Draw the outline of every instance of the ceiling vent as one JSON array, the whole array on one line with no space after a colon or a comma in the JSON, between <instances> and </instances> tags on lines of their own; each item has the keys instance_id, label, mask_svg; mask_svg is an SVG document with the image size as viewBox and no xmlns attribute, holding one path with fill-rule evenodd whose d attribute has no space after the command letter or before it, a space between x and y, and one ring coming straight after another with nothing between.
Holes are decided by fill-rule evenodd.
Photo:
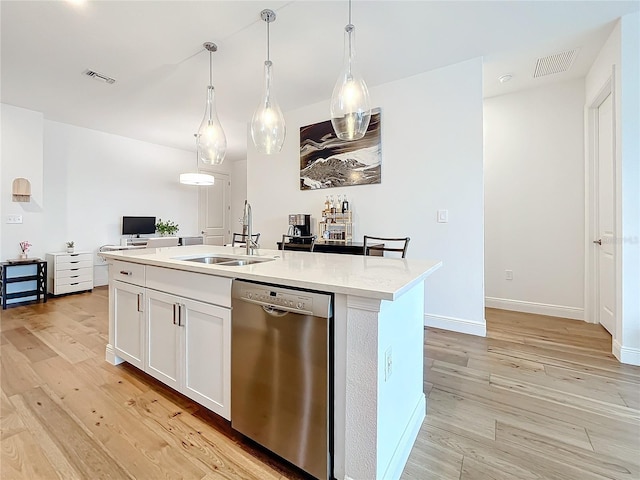
<instances>
[{"instance_id":1,"label":"ceiling vent","mask_svg":"<svg viewBox=\"0 0 640 480\"><path fill-rule=\"evenodd\" d=\"M578 54L579 49L574 49L543 57L537 59L533 77L536 78L548 75L565 72L569 70Z\"/></svg>"},{"instance_id":2,"label":"ceiling vent","mask_svg":"<svg viewBox=\"0 0 640 480\"><path fill-rule=\"evenodd\" d=\"M97 72L89 69L88 69L83 72L85 76L87 76L96 80L98 80L108 84L113 84L116 80L103 74Z\"/></svg>"}]
</instances>

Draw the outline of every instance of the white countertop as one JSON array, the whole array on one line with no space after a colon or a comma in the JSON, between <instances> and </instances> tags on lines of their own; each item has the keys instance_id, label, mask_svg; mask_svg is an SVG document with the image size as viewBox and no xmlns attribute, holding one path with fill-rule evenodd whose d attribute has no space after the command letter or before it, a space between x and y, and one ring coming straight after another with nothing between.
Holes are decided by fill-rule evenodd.
<instances>
[{"instance_id":1,"label":"white countertop","mask_svg":"<svg viewBox=\"0 0 640 480\"><path fill-rule=\"evenodd\" d=\"M443 262L426 260L384 258L371 256L350 255L257 249L253 258L272 258L275 260L243 266L210 265L182 260L179 257L196 257L210 254L241 258L245 257L245 249L241 247L228 247L205 245L141 249L99 253L105 258L207 274L344 294L387 300L394 300L440 267Z\"/></svg>"}]
</instances>

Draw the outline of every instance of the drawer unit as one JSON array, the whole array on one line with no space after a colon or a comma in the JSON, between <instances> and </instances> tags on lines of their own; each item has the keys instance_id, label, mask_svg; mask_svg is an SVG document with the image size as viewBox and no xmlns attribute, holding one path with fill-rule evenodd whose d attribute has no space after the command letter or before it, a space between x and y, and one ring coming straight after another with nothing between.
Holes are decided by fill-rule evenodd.
<instances>
[{"instance_id":1,"label":"drawer unit","mask_svg":"<svg viewBox=\"0 0 640 480\"><path fill-rule=\"evenodd\" d=\"M48 265L48 293L55 295L59 295L93 289L93 255L89 252L80 252L74 253L59 252L55 253L47 253L46 258Z\"/></svg>"},{"instance_id":2,"label":"drawer unit","mask_svg":"<svg viewBox=\"0 0 640 480\"><path fill-rule=\"evenodd\" d=\"M145 286L145 265L121 261L113 260L109 267L110 280L117 280L136 285Z\"/></svg>"}]
</instances>

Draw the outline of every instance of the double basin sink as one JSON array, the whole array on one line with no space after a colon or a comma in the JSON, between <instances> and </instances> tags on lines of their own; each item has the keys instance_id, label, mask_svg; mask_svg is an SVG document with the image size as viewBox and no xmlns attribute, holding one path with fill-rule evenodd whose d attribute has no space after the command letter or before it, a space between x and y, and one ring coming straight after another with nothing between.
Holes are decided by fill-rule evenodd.
<instances>
[{"instance_id":1,"label":"double basin sink","mask_svg":"<svg viewBox=\"0 0 640 480\"><path fill-rule=\"evenodd\" d=\"M242 266L271 261L274 259L266 258L241 258L227 257L215 255L208 255L204 256L187 258L183 257L175 257L175 259L205 264L225 266Z\"/></svg>"}]
</instances>

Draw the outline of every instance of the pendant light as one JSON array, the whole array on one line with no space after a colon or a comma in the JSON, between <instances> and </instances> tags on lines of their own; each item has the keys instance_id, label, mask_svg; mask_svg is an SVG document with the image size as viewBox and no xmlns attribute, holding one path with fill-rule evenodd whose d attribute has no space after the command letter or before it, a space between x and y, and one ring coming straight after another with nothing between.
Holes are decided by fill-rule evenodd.
<instances>
[{"instance_id":1,"label":"pendant light","mask_svg":"<svg viewBox=\"0 0 640 480\"><path fill-rule=\"evenodd\" d=\"M196 148L196 168L195 173L188 173L180 174L180 183L186 185L207 186L214 185L215 177L209 174L199 173L199 158L198 151ZM196 146L198 143L198 134L193 134L196 138Z\"/></svg>"},{"instance_id":2,"label":"pendant light","mask_svg":"<svg viewBox=\"0 0 640 480\"><path fill-rule=\"evenodd\" d=\"M267 29L267 59L264 63L265 85L264 96L260 104L255 111L251 123L251 134L253 142L256 148L260 153L269 154L277 153L281 151L285 139L286 129L284 118L281 110L275 98L272 87L273 78L272 63L270 60L270 42L269 27L270 23L275 21L277 15L272 10L266 9L261 12L260 18L266 23Z\"/></svg>"},{"instance_id":3,"label":"pendant light","mask_svg":"<svg viewBox=\"0 0 640 480\"><path fill-rule=\"evenodd\" d=\"M349 23L345 26L344 45L344 65L333 91L330 111L333 128L338 138L349 141L358 139L364 136L369 125L371 114L370 101L368 89L364 80L357 71L355 64L355 28L351 21L351 0L349 0Z\"/></svg>"},{"instance_id":4,"label":"pendant light","mask_svg":"<svg viewBox=\"0 0 640 480\"><path fill-rule=\"evenodd\" d=\"M197 151L200 159L203 163L213 165L218 165L222 163L226 152L227 144L226 137L218 118L215 108L214 88L212 84L212 53L217 51L217 46L211 42L207 42L202 45L209 53L209 85L207 89L207 99L204 117L198 131L197 138Z\"/></svg>"}]
</instances>

